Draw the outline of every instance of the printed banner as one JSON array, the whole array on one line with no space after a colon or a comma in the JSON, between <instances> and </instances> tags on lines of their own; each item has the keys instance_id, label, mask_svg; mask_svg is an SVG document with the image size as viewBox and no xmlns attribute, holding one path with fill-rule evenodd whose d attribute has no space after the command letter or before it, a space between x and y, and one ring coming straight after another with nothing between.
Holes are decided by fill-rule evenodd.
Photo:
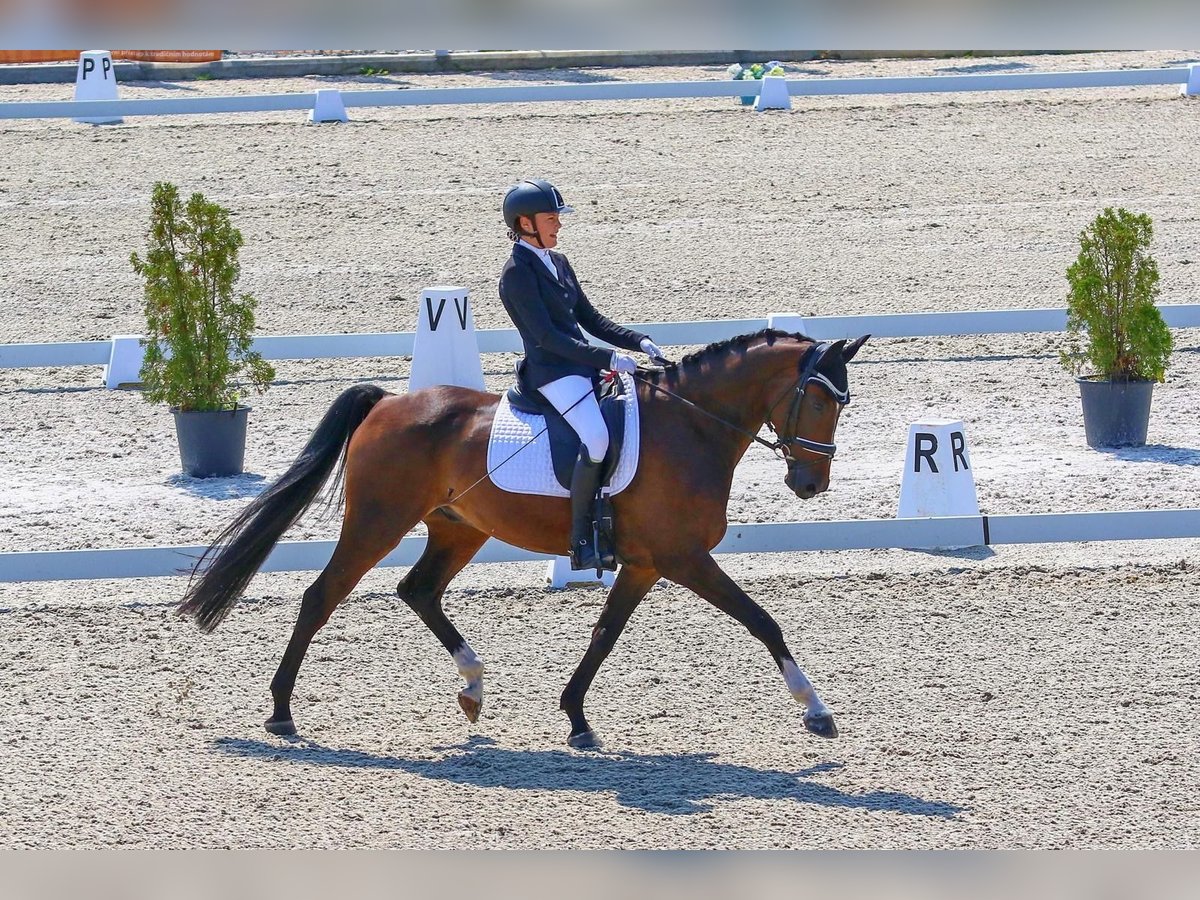
<instances>
[{"instance_id":1,"label":"printed banner","mask_svg":"<svg viewBox=\"0 0 1200 900\"><path fill-rule=\"evenodd\" d=\"M161 62L208 62L222 59L223 50L115 50L110 52L114 59ZM0 64L9 63L28 63L78 60L81 50L0 50Z\"/></svg>"}]
</instances>

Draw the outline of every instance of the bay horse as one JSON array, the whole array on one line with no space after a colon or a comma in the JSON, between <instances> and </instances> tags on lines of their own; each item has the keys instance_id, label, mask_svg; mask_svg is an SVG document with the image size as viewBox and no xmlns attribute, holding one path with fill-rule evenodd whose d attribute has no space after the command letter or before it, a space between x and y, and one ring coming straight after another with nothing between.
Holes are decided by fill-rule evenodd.
<instances>
[{"instance_id":1,"label":"bay horse","mask_svg":"<svg viewBox=\"0 0 1200 900\"><path fill-rule=\"evenodd\" d=\"M341 531L330 561L304 593L297 623L270 687L275 707L264 727L277 736L296 733L290 705L298 671L312 638L356 585L420 521L428 527L427 545L421 557L398 584L396 592L443 644L467 683L457 699L470 722L477 721L483 702L483 663L442 610L441 598L448 584L490 537L533 551L564 556L569 546L569 500L503 492L486 477L487 444L499 396L460 387L437 387L393 395L374 385L355 385L335 399L292 466L239 514L200 557L178 611L209 633L222 621L282 535L311 505L338 465L327 498L345 504ZM636 373L642 439L638 470L629 486L613 498L619 572L592 632L591 642L561 696L560 707L570 719L569 745L583 749L601 745L582 711L585 693L636 607L661 576L687 588L737 620L765 645L795 700L804 706L803 725L816 736L837 737L834 718L792 656L774 619L721 570L710 553L726 533L726 510L735 467L753 440L769 445L787 463L786 485L803 500L827 490L837 422L850 397L846 366L868 337L822 344L807 337L769 329L716 343L663 368ZM765 424L777 438L768 442L757 434Z\"/></svg>"}]
</instances>

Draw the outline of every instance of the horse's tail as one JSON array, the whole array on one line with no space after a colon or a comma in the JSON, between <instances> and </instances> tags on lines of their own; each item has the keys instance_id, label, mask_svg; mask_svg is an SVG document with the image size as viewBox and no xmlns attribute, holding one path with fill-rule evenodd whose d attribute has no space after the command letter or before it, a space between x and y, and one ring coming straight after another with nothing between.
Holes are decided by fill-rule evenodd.
<instances>
[{"instance_id":1,"label":"horse's tail","mask_svg":"<svg viewBox=\"0 0 1200 900\"><path fill-rule=\"evenodd\" d=\"M340 457L339 483L345 467L345 456L351 436L373 408L388 393L376 385L357 385L344 391L333 403L290 468L236 517L203 553L193 569L193 578L178 609L178 614L192 616L202 632L211 632L221 623L285 531L300 518L320 491ZM212 561L199 578L194 577L209 557Z\"/></svg>"}]
</instances>

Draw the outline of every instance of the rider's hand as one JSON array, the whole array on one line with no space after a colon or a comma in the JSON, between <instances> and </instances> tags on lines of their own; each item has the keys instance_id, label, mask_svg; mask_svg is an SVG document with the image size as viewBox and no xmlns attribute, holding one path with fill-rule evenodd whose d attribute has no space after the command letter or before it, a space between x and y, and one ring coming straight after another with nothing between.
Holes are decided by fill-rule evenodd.
<instances>
[{"instance_id":1,"label":"rider's hand","mask_svg":"<svg viewBox=\"0 0 1200 900\"><path fill-rule=\"evenodd\" d=\"M643 338L640 343L640 347L642 351L653 360L663 358L661 350L648 338Z\"/></svg>"},{"instance_id":2,"label":"rider's hand","mask_svg":"<svg viewBox=\"0 0 1200 900\"><path fill-rule=\"evenodd\" d=\"M640 347L643 353L647 355L655 366L669 365L670 363L657 345L652 342L649 338L644 338L640 343Z\"/></svg>"},{"instance_id":3,"label":"rider's hand","mask_svg":"<svg viewBox=\"0 0 1200 900\"><path fill-rule=\"evenodd\" d=\"M637 368L637 361L631 356L617 351L613 351L610 365L610 369L615 372L622 373L634 373Z\"/></svg>"}]
</instances>

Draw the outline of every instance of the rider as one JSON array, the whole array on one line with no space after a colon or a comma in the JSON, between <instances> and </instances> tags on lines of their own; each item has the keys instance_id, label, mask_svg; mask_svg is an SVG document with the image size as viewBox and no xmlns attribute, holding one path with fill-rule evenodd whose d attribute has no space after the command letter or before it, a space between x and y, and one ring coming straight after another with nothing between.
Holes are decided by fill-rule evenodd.
<instances>
[{"instance_id":1,"label":"rider","mask_svg":"<svg viewBox=\"0 0 1200 900\"><path fill-rule=\"evenodd\" d=\"M573 569L600 568L593 540L591 504L599 485L601 467L610 439L593 390L593 380L602 369L631 374L638 366L633 356L589 344L580 326L594 336L624 350L640 350L655 360L663 355L648 336L621 327L594 310L565 255L553 252L561 226L561 216L575 211L564 203L560 192L546 180L524 180L510 188L503 199L503 216L514 248L501 273L499 291L502 302L522 337L526 356L517 369L522 391L539 391L577 433L582 443L571 481L571 564Z\"/></svg>"}]
</instances>

